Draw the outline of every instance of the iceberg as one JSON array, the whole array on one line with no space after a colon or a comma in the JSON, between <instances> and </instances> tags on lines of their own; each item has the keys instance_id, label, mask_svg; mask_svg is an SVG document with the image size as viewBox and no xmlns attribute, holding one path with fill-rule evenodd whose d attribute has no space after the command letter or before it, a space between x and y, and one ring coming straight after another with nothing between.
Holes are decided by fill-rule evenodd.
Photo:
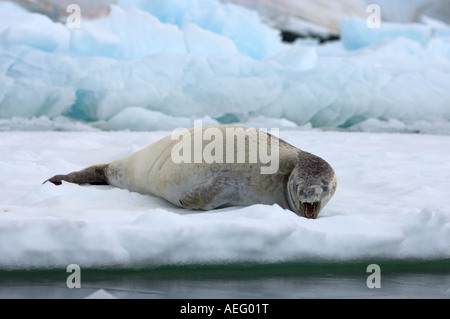
<instances>
[{"instance_id":1,"label":"iceberg","mask_svg":"<svg viewBox=\"0 0 450 319\"><path fill-rule=\"evenodd\" d=\"M224 4L214 0L187 0L182 2L158 0L152 1L126 0L119 0L118 5L124 9L136 8L149 13L156 17L162 22L174 25L182 28L188 24L192 24L196 25L200 28L217 34L227 38L233 41L238 51L242 54L256 59L260 59L266 57L279 51L283 46L280 40L280 35L278 31L265 25L260 19L257 13L239 6L231 4ZM209 46L210 42L203 42L203 46Z\"/></svg>"},{"instance_id":2,"label":"iceberg","mask_svg":"<svg viewBox=\"0 0 450 319\"><path fill-rule=\"evenodd\" d=\"M438 29L429 22L419 25L383 23L380 31L369 30L363 19L346 19L341 22L342 40L321 45L306 41L298 41L289 45L281 42L279 32L262 22L256 13L236 5L210 0L191 0L182 3L162 1L141 1L123 0L112 6L108 16L95 19L82 19L80 28L72 28L62 22L55 22L42 15L4 4L0 8L0 115L4 128L23 128L25 122L36 128L61 127L61 117L97 128L112 130L156 130L173 127L172 123L189 123L195 118L207 118L213 123L251 123L255 118L294 123L299 129L310 124L313 128L372 130L377 122L380 128L392 124L394 131L401 127L429 133L450 134L449 91L447 87L450 82L450 43L446 35L447 25L442 24ZM57 123L53 125L36 125L31 119L44 117ZM439 123L437 131L432 131L433 123ZM65 129L72 130L75 126L69 124ZM369 120L370 125L357 125Z\"/></svg>"}]
</instances>

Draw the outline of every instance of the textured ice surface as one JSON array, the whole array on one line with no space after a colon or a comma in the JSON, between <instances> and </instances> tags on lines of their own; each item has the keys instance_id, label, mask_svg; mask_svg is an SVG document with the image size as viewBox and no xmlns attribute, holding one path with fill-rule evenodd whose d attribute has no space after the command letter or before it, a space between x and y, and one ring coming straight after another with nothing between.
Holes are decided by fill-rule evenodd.
<instances>
[{"instance_id":1,"label":"textured ice surface","mask_svg":"<svg viewBox=\"0 0 450 319\"><path fill-rule=\"evenodd\" d=\"M72 29L61 23L56 23L42 15L29 13L8 5L0 6L0 113L5 128L15 129L15 124L34 123L33 118L45 118L60 124L60 117L90 123L93 127L110 129L151 130L168 129L204 116L219 123L250 122L258 117L270 120L285 120L298 126L311 125L315 127L369 129L376 123L386 129L435 133L450 134L450 89L450 43L447 25L429 26L383 24L381 36L373 34L374 30L364 27L366 20L343 20L343 41L322 45L301 42L291 45L282 44L277 31L263 24L255 13L244 8L211 0L192 0L184 2L164 1L148 2L128 0L112 7L109 17L93 20L82 19L80 29Z\"/></svg>"}]
</instances>

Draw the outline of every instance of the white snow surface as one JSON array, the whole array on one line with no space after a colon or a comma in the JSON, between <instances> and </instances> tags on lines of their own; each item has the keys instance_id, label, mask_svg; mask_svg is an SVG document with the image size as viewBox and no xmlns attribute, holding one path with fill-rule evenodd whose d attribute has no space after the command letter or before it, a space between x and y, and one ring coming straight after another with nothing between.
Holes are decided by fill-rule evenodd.
<instances>
[{"instance_id":1,"label":"white snow surface","mask_svg":"<svg viewBox=\"0 0 450 319\"><path fill-rule=\"evenodd\" d=\"M170 129L203 117L222 123L253 121L257 118L289 121L300 127L307 125L330 128L347 127L368 131L377 123L386 130L418 131L422 133L450 134L450 89L450 27L443 22L438 26L407 24L400 26L383 22L380 30L367 29L366 20L341 20L343 41L321 45L306 41L288 45L281 42L279 32L263 23L255 12L239 6L213 0L153 1L123 0L111 8L110 16L94 20L82 19L80 28L70 28L66 24L53 22L46 16L21 10L0 2L0 116L2 128L20 129L28 123L35 127L33 119L56 121L55 126L70 130L76 125L61 126L61 118L86 122L92 127L106 129L153 130Z\"/></svg>"},{"instance_id":2,"label":"white snow surface","mask_svg":"<svg viewBox=\"0 0 450 319\"><path fill-rule=\"evenodd\" d=\"M308 220L278 206L256 205L245 207L233 207L206 212L185 210L175 207L161 199L106 186L82 186L66 183L59 186L42 182L53 175L81 169L91 164L104 163L128 155L170 133L169 131L147 132L0 132L0 269L21 269L66 267L70 264L77 264L84 268L142 268L160 265L295 262L341 262L360 260L375 262L385 260L424 260L450 258L450 160L450 137L434 135L387 134L280 130L280 137L298 147L323 157L333 166L338 176L338 187L335 195L316 220Z\"/></svg>"}]
</instances>

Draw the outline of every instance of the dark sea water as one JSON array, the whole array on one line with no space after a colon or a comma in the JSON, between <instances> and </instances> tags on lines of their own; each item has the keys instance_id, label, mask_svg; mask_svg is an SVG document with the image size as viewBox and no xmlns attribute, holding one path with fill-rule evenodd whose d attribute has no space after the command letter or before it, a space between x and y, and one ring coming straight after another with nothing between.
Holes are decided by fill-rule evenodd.
<instances>
[{"instance_id":1,"label":"dark sea water","mask_svg":"<svg viewBox=\"0 0 450 319\"><path fill-rule=\"evenodd\" d=\"M372 272L367 272L368 262L320 264L314 263L253 264L168 266L145 269L80 269L80 288L68 288L66 281L71 274L64 269L8 271L0 271L0 298L68 298L84 298L102 289L115 298L188 299L206 298L259 299L349 298L450 298L450 260L437 260L439 261L382 262L378 264L380 268L379 279L380 288L369 288L367 282Z\"/></svg>"}]
</instances>

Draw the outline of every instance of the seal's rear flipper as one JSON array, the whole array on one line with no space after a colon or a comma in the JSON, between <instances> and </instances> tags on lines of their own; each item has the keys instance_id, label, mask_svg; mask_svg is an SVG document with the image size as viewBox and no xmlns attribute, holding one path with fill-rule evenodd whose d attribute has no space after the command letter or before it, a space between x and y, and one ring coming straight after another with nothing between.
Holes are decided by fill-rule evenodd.
<instances>
[{"instance_id":1,"label":"seal's rear flipper","mask_svg":"<svg viewBox=\"0 0 450 319\"><path fill-rule=\"evenodd\" d=\"M105 170L109 164L102 164L98 165L91 166L82 170L70 173L66 175L56 175L43 182L45 183L48 181L56 185L61 185L62 181L78 184L106 185L108 184L105 174Z\"/></svg>"}]
</instances>

